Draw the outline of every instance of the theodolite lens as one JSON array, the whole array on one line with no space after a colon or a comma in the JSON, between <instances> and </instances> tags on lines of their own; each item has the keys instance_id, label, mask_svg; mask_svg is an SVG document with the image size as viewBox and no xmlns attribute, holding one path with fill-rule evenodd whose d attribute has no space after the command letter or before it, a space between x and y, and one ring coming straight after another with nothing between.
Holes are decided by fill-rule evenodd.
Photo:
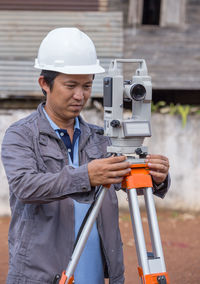
<instances>
[{"instance_id":1,"label":"theodolite lens","mask_svg":"<svg viewBox=\"0 0 200 284\"><path fill-rule=\"evenodd\" d=\"M144 99L146 95L146 90L144 86L140 84L135 84L137 85L133 85L130 90L130 95L132 98L133 99L137 101L139 101L144 100Z\"/></svg>"}]
</instances>

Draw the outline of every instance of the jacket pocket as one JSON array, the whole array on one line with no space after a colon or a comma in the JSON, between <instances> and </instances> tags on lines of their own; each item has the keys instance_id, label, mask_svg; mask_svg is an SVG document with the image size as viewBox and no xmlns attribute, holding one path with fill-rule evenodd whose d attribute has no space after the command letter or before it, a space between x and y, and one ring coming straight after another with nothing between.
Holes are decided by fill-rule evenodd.
<instances>
[{"instance_id":1,"label":"jacket pocket","mask_svg":"<svg viewBox=\"0 0 200 284\"><path fill-rule=\"evenodd\" d=\"M64 158L61 152L55 151L52 148L51 151L46 151L42 153L42 158L46 168L46 172L50 172L54 173L58 172L64 167L65 163Z\"/></svg>"},{"instance_id":2,"label":"jacket pocket","mask_svg":"<svg viewBox=\"0 0 200 284\"><path fill-rule=\"evenodd\" d=\"M87 147L85 150L86 153L89 159L90 160L103 158L104 156L104 152L103 154L99 146L98 148L98 145L92 145L94 146Z\"/></svg>"}]
</instances>

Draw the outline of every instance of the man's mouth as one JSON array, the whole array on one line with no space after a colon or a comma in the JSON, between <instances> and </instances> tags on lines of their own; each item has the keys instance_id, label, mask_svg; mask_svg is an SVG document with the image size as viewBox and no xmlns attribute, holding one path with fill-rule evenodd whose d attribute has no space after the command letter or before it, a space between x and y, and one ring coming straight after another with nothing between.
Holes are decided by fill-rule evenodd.
<instances>
[{"instance_id":1,"label":"man's mouth","mask_svg":"<svg viewBox=\"0 0 200 284\"><path fill-rule=\"evenodd\" d=\"M74 110L78 109L76 110L82 109L83 105L69 105L73 108L71 109L76 109Z\"/></svg>"}]
</instances>

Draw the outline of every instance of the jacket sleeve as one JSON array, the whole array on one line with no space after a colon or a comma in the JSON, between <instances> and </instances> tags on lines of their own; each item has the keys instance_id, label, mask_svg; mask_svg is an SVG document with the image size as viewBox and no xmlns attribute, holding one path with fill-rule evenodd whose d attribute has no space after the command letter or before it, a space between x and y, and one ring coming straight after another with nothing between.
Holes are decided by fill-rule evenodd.
<instances>
[{"instance_id":1,"label":"jacket sleeve","mask_svg":"<svg viewBox=\"0 0 200 284\"><path fill-rule=\"evenodd\" d=\"M168 175L163 183L157 186L153 181L153 194L159 197L164 198L168 191L170 186L171 182L170 174L168 174Z\"/></svg>"},{"instance_id":2,"label":"jacket sleeve","mask_svg":"<svg viewBox=\"0 0 200 284\"><path fill-rule=\"evenodd\" d=\"M94 190L91 189L88 173L87 163L77 168L65 165L61 171L54 173L44 173L38 170L38 162L33 147L33 138L29 129L23 130L18 127L11 126L7 131L4 137L2 145L2 159L10 188L11 193L15 194L18 199L25 203L43 203L61 199L68 197L72 197L81 202L85 201L90 202L94 199Z\"/></svg>"}]
</instances>

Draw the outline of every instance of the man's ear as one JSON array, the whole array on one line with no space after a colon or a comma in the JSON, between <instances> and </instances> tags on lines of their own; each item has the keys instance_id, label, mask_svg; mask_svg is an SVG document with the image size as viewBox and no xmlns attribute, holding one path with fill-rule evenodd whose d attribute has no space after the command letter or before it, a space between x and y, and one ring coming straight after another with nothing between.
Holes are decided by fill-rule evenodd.
<instances>
[{"instance_id":1,"label":"man's ear","mask_svg":"<svg viewBox=\"0 0 200 284\"><path fill-rule=\"evenodd\" d=\"M50 91L50 89L46 82L44 78L44 76L39 76L38 81L39 84L42 90L44 90L46 93L47 95Z\"/></svg>"}]
</instances>

